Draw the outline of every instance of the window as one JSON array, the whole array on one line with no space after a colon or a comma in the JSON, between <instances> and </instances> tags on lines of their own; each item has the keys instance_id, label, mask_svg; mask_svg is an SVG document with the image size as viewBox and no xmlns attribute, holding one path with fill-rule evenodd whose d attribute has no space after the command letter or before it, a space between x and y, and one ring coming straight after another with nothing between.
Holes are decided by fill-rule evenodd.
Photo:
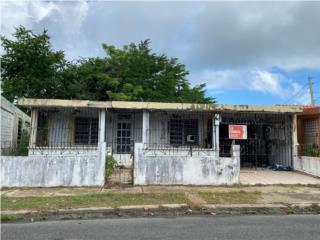
<instances>
[{"instance_id":1,"label":"window","mask_svg":"<svg viewBox=\"0 0 320 240\"><path fill-rule=\"evenodd\" d=\"M317 120L315 119L307 119L303 121L303 140L305 144L316 144L317 142Z\"/></svg>"},{"instance_id":2,"label":"window","mask_svg":"<svg viewBox=\"0 0 320 240\"><path fill-rule=\"evenodd\" d=\"M75 144L84 145L94 145L98 143L98 119L94 118L76 118L75 121L75 131L74 140Z\"/></svg>"},{"instance_id":3,"label":"window","mask_svg":"<svg viewBox=\"0 0 320 240\"><path fill-rule=\"evenodd\" d=\"M198 143L198 120L196 119L183 119L175 118L170 120L169 124L170 140L170 144L173 145L177 145L177 146L186 144L187 145L197 145ZM188 138L195 140L189 143Z\"/></svg>"},{"instance_id":4,"label":"window","mask_svg":"<svg viewBox=\"0 0 320 240\"><path fill-rule=\"evenodd\" d=\"M19 118L18 125L17 141L17 144L20 144L22 131L22 119Z\"/></svg>"},{"instance_id":5,"label":"window","mask_svg":"<svg viewBox=\"0 0 320 240\"><path fill-rule=\"evenodd\" d=\"M179 119L171 119L170 122L169 126L170 128L170 144L175 145L182 145L183 143L183 120Z\"/></svg>"},{"instance_id":6,"label":"window","mask_svg":"<svg viewBox=\"0 0 320 240\"><path fill-rule=\"evenodd\" d=\"M184 141L186 144L193 145L197 145L198 143L198 120L196 119L187 119L189 120L184 120ZM188 136L192 136L194 137L194 141L192 142L188 142L187 140Z\"/></svg>"},{"instance_id":7,"label":"window","mask_svg":"<svg viewBox=\"0 0 320 240\"><path fill-rule=\"evenodd\" d=\"M131 123L127 122L119 122L117 125L117 153L130 153L131 147Z\"/></svg>"}]
</instances>

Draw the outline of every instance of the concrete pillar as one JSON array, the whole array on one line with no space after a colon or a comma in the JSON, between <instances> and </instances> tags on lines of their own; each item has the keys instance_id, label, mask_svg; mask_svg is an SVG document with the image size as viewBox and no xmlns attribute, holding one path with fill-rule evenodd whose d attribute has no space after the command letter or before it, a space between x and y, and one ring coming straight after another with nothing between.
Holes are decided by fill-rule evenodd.
<instances>
[{"instance_id":1,"label":"concrete pillar","mask_svg":"<svg viewBox=\"0 0 320 240\"><path fill-rule=\"evenodd\" d=\"M220 114L217 114L217 113L213 115L212 120L212 147L214 151L218 151L219 149L219 132L220 118Z\"/></svg>"},{"instance_id":2,"label":"concrete pillar","mask_svg":"<svg viewBox=\"0 0 320 240\"><path fill-rule=\"evenodd\" d=\"M106 114L106 109L101 109L99 113L99 123L98 142L98 156L100 160L100 166L98 166L104 170L100 171L97 171L100 175L103 174L103 176L98 176L98 179L106 179L104 178L105 173L104 168L105 170L106 155L106 151L105 132Z\"/></svg>"},{"instance_id":3,"label":"concrete pillar","mask_svg":"<svg viewBox=\"0 0 320 240\"><path fill-rule=\"evenodd\" d=\"M31 111L31 128L29 144L29 148L32 148L36 146L37 131L38 119L38 109L34 108L32 108Z\"/></svg>"},{"instance_id":4,"label":"concrete pillar","mask_svg":"<svg viewBox=\"0 0 320 240\"><path fill-rule=\"evenodd\" d=\"M236 166L237 166L234 173L237 177L237 182L240 183L240 145L232 145L231 148L231 157L235 164L236 161Z\"/></svg>"},{"instance_id":5,"label":"concrete pillar","mask_svg":"<svg viewBox=\"0 0 320 240\"><path fill-rule=\"evenodd\" d=\"M298 130L297 123L297 116L295 113L292 118L292 148L293 150L291 164L294 169L295 165L294 167L296 160L298 157L299 144L298 141L298 133L297 128Z\"/></svg>"},{"instance_id":6,"label":"concrete pillar","mask_svg":"<svg viewBox=\"0 0 320 240\"><path fill-rule=\"evenodd\" d=\"M145 144L149 143L149 133L150 135L149 128L149 112L146 110L143 111L142 128L142 143Z\"/></svg>"},{"instance_id":7,"label":"concrete pillar","mask_svg":"<svg viewBox=\"0 0 320 240\"><path fill-rule=\"evenodd\" d=\"M103 109L101 111L100 109L99 116L99 134L98 136L99 142L105 142L105 131L106 115L106 111L107 110Z\"/></svg>"}]
</instances>

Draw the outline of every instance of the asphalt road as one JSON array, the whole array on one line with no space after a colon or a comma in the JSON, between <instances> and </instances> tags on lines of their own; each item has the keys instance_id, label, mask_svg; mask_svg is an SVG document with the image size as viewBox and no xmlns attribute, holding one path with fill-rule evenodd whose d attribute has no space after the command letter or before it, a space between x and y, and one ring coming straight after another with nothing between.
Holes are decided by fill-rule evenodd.
<instances>
[{"instance_id":1,"label":"asphalt road","mask_svg":"<svg viewBox=\"0 0 320 240\"><path fill-rule=\"evenodd\" d=\"M320 239L320 216L312 216L302 215L300 216L245 216L223 217L190 217L168 218L147 218L113 219L93 220L71 221L52 221L31 223L7 224L2 225L1 236L3 240L11 239L18 240L37 239L41 240L50 239L59 240L66 239L70 240L81 239L110 239L114 240L123 239L176 239L191 240L200 239L239 240L243 239L248 240L254 240L279 239L284 240L288 239L293 240Z\"/></svg>"}]
</instances>

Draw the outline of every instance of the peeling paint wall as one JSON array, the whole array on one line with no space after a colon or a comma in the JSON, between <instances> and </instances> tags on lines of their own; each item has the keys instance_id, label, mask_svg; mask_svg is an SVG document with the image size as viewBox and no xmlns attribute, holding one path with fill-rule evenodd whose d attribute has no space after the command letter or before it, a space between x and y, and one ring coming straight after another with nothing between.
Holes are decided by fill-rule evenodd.
<instances>
[{"instance_id":1,"label":"peeling paint wall","mask_svg":"<svg viewBox=\"0 0 320 240\"><path fill-rule=\"evenodd\" d=\"M48 150L29 152L29 156L22 157L12 156L1 156L1 165L0 169L1 177L1 187L42 187L65 186L96 186L104 184L104 167L105 161L101 160L98 150L72 150L57 150L48 152Z\"/></svg>"},{"instance_id":2,"label":"peeling paint wall","mask_svg":"<svg viewBox=\"0 0 320 240\"><path fill-rule=\"evenodd\" d=\"M220 158L218 152L210 151L214 154L203 154L195 152L191 155L186 153L179 153L175 154L171 152L170 153L163 150L160 152L148 151L147 149L143 149L143 144L139 143L135 143L135 150L134 173L134 184L139 185L173 185L177 184L186 185L210 185L235 184L239 183L240 171L240 151L239 146L233 146L233 153L231 158Z\"/></svg>"},{"instance_id":3,"label":"peeling paint wall","mask_svg":"<svg viewBox=\"0 0 320 240\"><path fill-rule=\"evenodd\" d=\"M294 170L304 172L315 176L320 177L320 157L299 156L298 156L294 158Z\"/></svg>"}]
</instances>

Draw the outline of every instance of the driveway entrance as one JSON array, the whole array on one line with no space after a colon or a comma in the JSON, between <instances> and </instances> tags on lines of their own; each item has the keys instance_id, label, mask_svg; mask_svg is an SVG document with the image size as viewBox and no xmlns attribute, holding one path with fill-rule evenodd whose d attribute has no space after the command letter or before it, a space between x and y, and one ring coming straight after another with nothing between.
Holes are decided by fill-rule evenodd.
<instances>
[{"instance_id":1,"label":"driveway entrance","mask_svg":"<svg viewBox=\"0 0 320 240\"><path fill-rule=\"evenodd\" d=\"M246 185L253 185L260 184L264 185L279 184L320 184L320 179L318 178L302 174L297 172L291 171L274 171L267 169L241 169L240 174L240 183Z\"/></svg>"}]
</instances>

